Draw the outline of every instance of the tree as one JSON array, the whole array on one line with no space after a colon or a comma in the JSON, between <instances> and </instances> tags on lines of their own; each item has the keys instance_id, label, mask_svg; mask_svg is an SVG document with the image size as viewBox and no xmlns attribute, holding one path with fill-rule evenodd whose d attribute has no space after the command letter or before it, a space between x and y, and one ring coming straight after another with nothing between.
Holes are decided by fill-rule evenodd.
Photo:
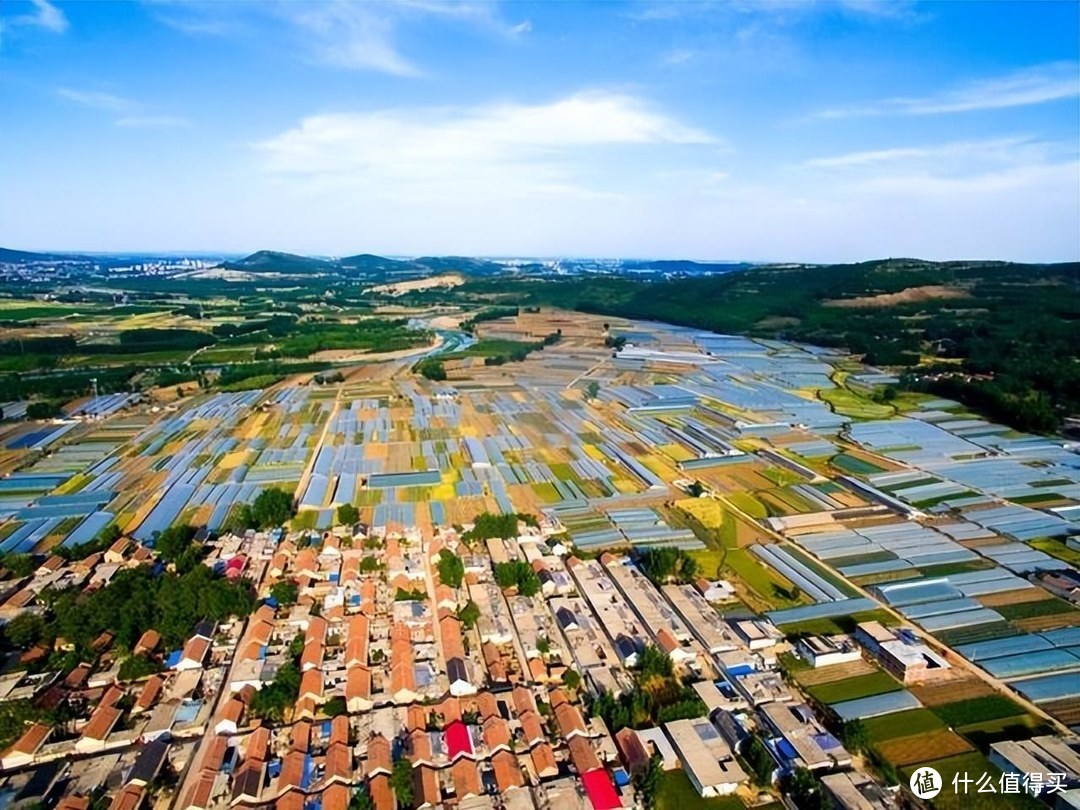
<instances>
[{"instance_id":1,"label":"tree","mask_svg":"<svg viewBox=\"0 0 1080 810\"><path fill-rule=\"evenodd\" d=\"M11 620L3 628L4 634L9 642L15 647L21 649L28 649L41 640L45 632L45 621L41 616L35 613L22 613Z\"/></svg>"},{"instance_id":2,"label":"tree","mask_svg":"<svg viewBox=\"0 0 1080 810\"><path fill-rule=\"evenodd\" d=\"M427 379L434 381L443 381L447 379L447 375L442 361L436 358L428 358L419 362L414 368L415 371Z\"/></svg>"},{"instance_id":3,"label":"tree","mask_svg":"<svg viewBox=\"0 0 1080 810\"><path fill-rule=\"evenodd\" d=\"M280 606L287 607L292 605L296 602L298 595L298 588L296 584L290 580L282 580L274 585L271 591L271 596Z\"/></svg>"},{"instance_id":4,"label":"tree","mask_svg":"<svg viewBox=\"0 0 1080 810\"><path fill-rule=\"evenodd\" d=\"M858 719L853 719L844 723L842 729L842 736L845 748L854 753L864 753L869 749L870 741L864 723Z\"/></svg>"},{"instance_id":5,"label":"tree","mask_svg":"<svg viewBox=\"0 0 1080 810\"><path fill-rule=\"evenodd\" d=\"M6 568L15 578L22 578L30 575L38 567L31 554L6 554L0 560L0 567Z\"/></svg>"},{"instance_id":6,"label":"tree","mask_svg":"<svg viewBox=\"0 0 1080 810\"><path fill-rule=\"evenodd\" d=\"M828 810L830 803L817 779L806 768L797 768L785 781L785 791L800 810Z\"/></svg>"},{"instance_id":7,"label":"tree","mask_svg":"<svg viewBox=\"0 0 1080 810\"><path fill-rule=\"evenodd\" d=\"M189 551L197 531L192 526L174 526L161 531L154 540L154 549L165 559L176 563Z\"/></svg>"},{"instance_id":8,"label":"tree","mask_svg":"<svg viewBox=\"0 0 1080 810\"><path fill-rule=\"evenodd\" d=\"M599 383L595 380L590 380L585 388L584 395L587 400L595 399L598 395L600 391Z\"/></svg>"},{"instance_id":9,"label":"tree","mask_svg":"<svg viewBox=\"0 0 1080 810\"><path fill-rule=\"evenodd\" d=\"M456 555L448 549L442 549L440 555L437 565L440 581L447 586L458 589L461 585L464 577L464 564L460 557Z\"/></svg>"},{"instance_id":10,"label":"tree","mask_svg":"<svg viewBox=\"0 0 1080 810\"><path fill-rule=\"evenodd\" d=\"M412 768L408 759L402 757L395 762L389 780L391 786L395 794L399 804L407 807L412 805L413 791L413 781Z\"/></svg>"},{"instance_id":11,"label":"tree","mask_svg":"<svg viewBox=\"0 0 1080 810\"><path fill-rule=\"evenodd\" d=\"M458 617L462 624L463 628L468 629L474 627L480 616L480 611L477 605L471 599L458 611Z\"/></svg>"},{"instance_id":12,"label":"tree","mask_svg":"<svg viewBox=\"0 0 1080 810\"><path fill-rule=\"evenodd\" d=\"M652 810L655 806L657 794L664 776L661 757L657 754L653 753L645 770L636 774L633 781L637 794L640 799L645 810Z\"/></svg>"},{"instance_id":13,"label":"tree","mask_svg":"<svg viewBox=\"0 0 1080 810\"><path fill-rule=\"evenodd\" d=\"M374 806L370 795L365 785L360 785L353 794L350 801L348 810L373 810Z\"/></svg>"},{"instance_id":14,"label":"tree","mask_svg":"<svg viewBox=\"0 0 1080 810\"><path fill-rule=\"evenodd\" d=\"M576 691L580 688L582 681L582 677L576 670L567 668L564 672L562 679L565 686L572 690Z\"/></svg>"},{"instance_id":15,"label":"tree","mask_svg":"<svg viewBox=\"0 0 1080 810\"><path fill-rule=\"evenodd\" d=\"M282 525L292 517L294 512L292 496L286 491L279 488L267 488L260 492L251 506L251 521L254 528L268 528Z\"/></svg>"},{"instance_id":16,"label":"tree","mask_svg":"<svg viewBox=\"0 0 1080 810\"><path fill-rule=\"evenodd\" d=\"M343 504L337 508L337 522L342 525L352 526L359 522L360 516L359 510L352 504Z\"/></svg>"},{"instance_id":17,"label":"tree","mask_svg":"<svg viewBox=\"0 0 1080 810\"><path fill-rule=\"evenodd\" d=\"M48 419L61 415L61 408L56 403L48 401L36 401L29 404L26 409L26 419Z\"/></svg>"},{"instance_id":18,"label":"tree","mask_svg":"<svg viewBox=\"0 0 1080 810\"><path fill-rule=\"evenodd\" d=\"M335 696L324 703L321 710L323 714L329 717L336 717L341 715L345 715L348 713L346 701L342 696Z\"/></svg>"}]
</instances>

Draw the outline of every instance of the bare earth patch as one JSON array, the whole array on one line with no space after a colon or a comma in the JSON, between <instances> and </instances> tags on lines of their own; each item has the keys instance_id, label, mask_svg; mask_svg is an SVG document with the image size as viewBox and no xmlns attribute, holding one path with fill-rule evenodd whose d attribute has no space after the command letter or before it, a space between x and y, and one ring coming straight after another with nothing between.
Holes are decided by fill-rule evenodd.
<instances>
[{"instance_id":1,"label":"bare earth patch","mask_svg":"<svg viewBox=\"0 0 1080 810\"><path fill-rule=\"evenodd\" d=\"M823 302L829 306L855 308L878 307L885 307L909 303L914 303L934 299L953 299L969 297L969 293L965 290L959 288L942 285L928 285L909 288L896 293L890 293L847 299L837 299Z\"/></svg>"}]
</instances>

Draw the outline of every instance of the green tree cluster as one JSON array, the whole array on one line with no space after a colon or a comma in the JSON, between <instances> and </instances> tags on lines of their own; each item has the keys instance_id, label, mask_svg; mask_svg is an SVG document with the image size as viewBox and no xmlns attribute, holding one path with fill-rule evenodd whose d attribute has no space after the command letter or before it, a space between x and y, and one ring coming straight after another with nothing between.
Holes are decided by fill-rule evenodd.
<instances>
[{"instance_id":1,"label":"green tree cluster","mask_svg":"<svg viewBox=\"0 0 1080 810\"><path fill-rule=\"evenodd\" d=\"M540 592L541 583L537 574L528 563L522 560L511 561L496 563L494 569L496 583L503 589L516 588L518 593L523 596L531 597Z\"/></svg>"},{"instance_id":2,"label":"green tree cluster","mask_svg":"<svg viewBox=\"0 0 1080 810\"><path fill-rule=\"evenodd\" d=\"M460 588L464 577L464 564L461 558L448 549L441 549L437 565L440 581L447 586L454 588Z\"/></svg>"}]
</instances>

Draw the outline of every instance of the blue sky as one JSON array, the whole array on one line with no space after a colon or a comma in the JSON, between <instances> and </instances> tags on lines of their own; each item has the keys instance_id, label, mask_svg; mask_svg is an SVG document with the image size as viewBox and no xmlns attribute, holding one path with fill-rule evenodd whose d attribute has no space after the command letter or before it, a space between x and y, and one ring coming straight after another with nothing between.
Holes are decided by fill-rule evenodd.
<instances>
[{"instance_id":1,"label":"blue sky","mask_svg":"<svg viewBox=\"0 0 1080 810\"><path fill-rule=\"evenodd\" d=\"M6 0L0 8L0 244L24 249L251 251L264 248L310 253L653 256L725 259L833 261L895 256L1074 260L1080 257L1080 3L798 1L699 3L270 2L75 2Z\"/></svg>"}]
</instances>

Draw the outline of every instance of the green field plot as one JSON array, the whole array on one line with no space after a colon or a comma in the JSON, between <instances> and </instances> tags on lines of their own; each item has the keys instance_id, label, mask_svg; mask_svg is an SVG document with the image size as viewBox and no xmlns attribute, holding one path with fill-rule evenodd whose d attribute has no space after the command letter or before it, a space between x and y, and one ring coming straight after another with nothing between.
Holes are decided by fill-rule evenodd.
<instances>
[{"instance_id":1,"label":"green field plot","mask_svg":"<svg viewBox=\"0 0 1080 810\"><path fill-rule=\"evenodd\" d=\"M1069 548L1060 540L1053 538L1037 538L1028 542L1029 546L1038 550L1042 551L1063 561L1076 566L1080 566L1080 551L1074 550Z\"/></svg>"},{"instance_id":2,"label":"green field plot","mask_svg":"<svg viewBox=\"0 0 1080 810\"><path fill-rule=\"evenodd\" d=\"M870 742L877 742L929 732L944 727L942 720L932 712L927 709L914 709L873 718L869 718L861 721Z\"/></svg>"},{"instance_id":3,"label":"green field plot","mask_svg":"<svg viewBox=\"0 0 1080 810\"><path fill-rule=\"evenodd\" d=\"M892 676L882 670L871 674L857 676L853 678L810 686L805 690L819 701L828 704L832 704L899 690L901 686Z\"/></svg>"},{"instance_id":4,"label":"green field plot","mask_svg":"<svg viewBox=\"0 0 1080 810\"><path fill-rule=\"evenodd\" d=\"M1077 609L1060 599L1052 597L1043 600L996 606L995 610L1007 619L1012 620L1071 613L1078 613Z\"/></svg>"},{"instance_id":5,"label":"green field plot","mask_svg":"<svg viewBox=\"0 0 1080 810\"><path fill-rule=\"evenodd\" d=\"M890 405L874 403L869 397L865 397L845 388L825 389L819 391L819 398L831 405L835 413L855 419L870 420L887 418L894 415L895 409Z\"/></svg>"},{"instance_id":6,"label":"green field plot","mask_svg":"<svg viewBox=\"0 0 1080 810\"><path fill-rule=\"evenodd\" d=\"M753 518L758 519L762 519L768 517L768 513L764 505L751 494L744 492L738 492L723 496L733 506Z\"/></svg>"},{"instance_id":7,"label":"green field plot","mask_svg":"<svg viewBox=\"0 0 1080 810\"><path fill-rule=\"evenodd\" d=\"M831 458L831 464L838 469L844 472L859 475L871 474L884 471L884 468L871 463L863 459L844 453L840 453Z\"/></svg>"},{"instance_id":8,"label":"green field plot","mask_svg":"<svg viewBox=\"0 0 1080 810\"><path fill-rule=\"evenodd\" d=\"M1000 695L987 695L980 697L932 707L931 711L935 714L948 726L958 728L980 723L1025 715L1024 711L1015 701Z\"/></svg>"},{"instance_id":9,"label":"green field plot","mask_svg":"<svg viewBox=\"0 0 1080 810\"><path fill-rule=\"evenodd\" d=\"M655 797L654 810L689 810L689 808L703 808L703 810L745 810L745 806L741 800L735 796L706 798L701 797L682 769L663 772Z\"/></svg>"}]
</instances>

